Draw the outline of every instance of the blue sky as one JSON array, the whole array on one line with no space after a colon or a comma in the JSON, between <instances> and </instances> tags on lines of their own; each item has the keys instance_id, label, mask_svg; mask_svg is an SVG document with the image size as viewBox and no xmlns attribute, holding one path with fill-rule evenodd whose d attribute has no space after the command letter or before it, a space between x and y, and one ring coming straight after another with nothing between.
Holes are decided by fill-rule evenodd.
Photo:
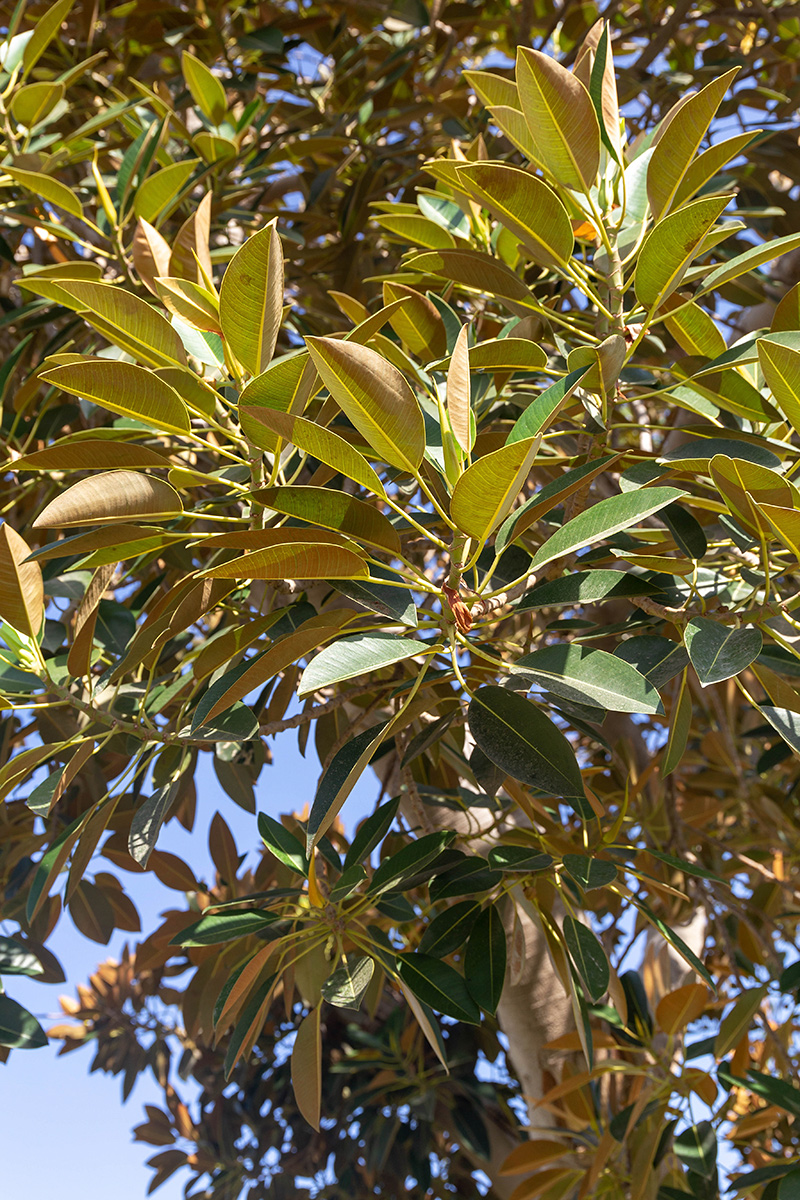
<instances>
[{"instance_id":1,"label":"blue sky","mask_svg":"<svg viewBox=\"0 0 800 1200\"><path fill-rule=\"evenodd\" d=\"M117 1200L143 1200L152 1172L144 1162L164 1148L131 1142L131 1129L144 1119L143 1104L160 1104L161 1093L149 1075L142 1074L126 1105L121 1104L121 1079L101 1073L88 1074L93 1055L89 1046L57 1059L56 1047L37 1051L13 1051L7 1064L0 1067L0 1160L3 1164L3 1194L32 1196L33 1200L88 1200L109 1193ZM68 916L64 916L48 944L60 959L67 975L67 984L46 985L20 977L6 979L7 991L38 1016L45 1028L62 1017L57 998L63 994L74 995L76 983L83 982L101 960L118 956L123 943L136 935L116 933L108 948L88 941L76 932ZM255 817L242 811L221 790L208 755L201 755L198 773L198 813L194 833L190 835L174 822L163 831L158 847L183 856L202 879L214 877L207 846L207 830L215 811L221 812L232 831L241 853L259 845ZM257 808L277 817L312 800L320 767L310 738L306 760L299 755L296 733L289 731L272 746L276 764L264 768L257 789ZM153 927L161 910L181 905L183 896L160 885L151 873L138 879L119 873L141 914L143 934ZM373 808L379 787L375 776L368 770L348 800L342 815L348 830ZM180 1170L155 1193L158 1200L181 1200L188 1173ZM100 859L97 869L117 871Z\"/></svg>"}]
</instances>

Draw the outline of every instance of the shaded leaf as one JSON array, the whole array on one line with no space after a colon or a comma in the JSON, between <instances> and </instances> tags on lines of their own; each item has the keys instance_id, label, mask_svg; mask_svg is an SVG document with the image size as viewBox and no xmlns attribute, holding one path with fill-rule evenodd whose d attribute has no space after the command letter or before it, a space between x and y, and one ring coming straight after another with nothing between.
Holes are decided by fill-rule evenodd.
<instances>
[{"instance_id":1,"label":"shaded leaf","mask_svg":"<svg viewBox=\"0 0 800 1200\"><path fill-rule=\"evenodd\" d=\"M160 830L178 790L177 781L158 789L135 810L131 824L128 846L130 854L142 868L146 868L151 853L155 846Z\"/></svg>"},{"instance_id":2,"label":"shaded leaf","mask_svg":"<svg viewBox=\"0 0 800 1200\"><path fill-rule=\"evenodd\" d=\"M358 1010L374 973L375 962L371 957L362 956L346 960L345 964L332 973L322 986L322 997L333 1006L347 1010Z\"/></svg>"},{"instance_id":3,"label":"shaded leaf","mask_svg":"<svg viewBox=\"0 0 800 1200\"><path fill-rule=\"evenodd\" d=\"M507 953L506 946L506 934L497 906L491 903L480 912L468 941L465 957L465 976L470 995L487 1013L494 1014L501 997L505 978Z\"/></svg>"},{"instance_id":4,"label":"shaded leaf","mask_svg":"<svg viewBox=\"0 0 800 1200\"><path fill-rule=\"evenodd\" d=\"M540 546L533 558L532 569L536 569L567 554L589 547L651 515L681 497L684 493L672 487L653 487L625 493L602 500L594 506L570 520Z\"/></svg>"},{"instance_id":5,"label":"shaded leaf","mask_svg":"<svg viewBox=\"0 0 800 1200\"><path fill-rule=\"evenodd\" d=\"M240 911L211 913L183 929L171 939L170 944L190 947L215 945L262 931L279 919L271 913L260 911Z\"/></svg>"},{"instance_id":6,"label":"shaded leaf","mask_svg":"<svg viewBox=\"0 0 800 1200\"><path fill-rule=\"evenodd\" d=\"M397 968L401 979L417 998L438 1012L470 1024L480 1024L480 1011L470 995L463 977L451 966L439 959L421 953L408 953L397 958Z\"/></svg>"},{"instance_id":7,"label":"shaded leaf","mask_svg":"<svg viewBox=\"0 0 800 1200\"><path fill-rule=\"evenodd\" d=\"M31 550L25 540L5 521L0 527L0 617L16 630L33 639L38 636L44 617L44 589L41 567L35 562L27 562Z\"/></svg>"},{"instance_id":8,"label":"shaded leaf","mask_svg":"<svg viewBox=\"0 0 800 1200\"><path fill-rule=\"evenodd\" d=\"M600 1000L608 988L610 976L608 961L602 946L593 932L585 925L568 915L564 918L563 929L565 940L571 957L586 988L588 996L595 1002Z\"/></svg>"},{"instance_id":9,"label":"shaded leaf","mask_svg":"<svg viewBox=\"0 0 800 1200\"><path fill-rule=\"evenodd\" d=\"M0 1046L22 1049L32 1049L44 1047L48 1044L47 1036L35 1017L12 998L4 994L0 994Z\"/></svg>"},{"instance_id":10,"label":"shaded leaf","mask_svg":"<svg viewBox=\"0 0 800 1200\"><path fill-rule=\"evenodd\" d=\"M684 634L685 644L692 664L703 687L732 677L744 670L756 659L762 648L762 636L759 630L752 628L737 628L723 625L713 619L696 617L687 624Z\"/></svg>"},{"instance_id":11,"label":"shaded leaf","mask_svg":"<svg viewBox=\"0 0 800 1200\"><path fill-rule=\"evenodd\" d=\"M291 1055L291 1075L295 1098L300 1113L313 1128L319 1130L320 1126L321 1082L321 1042L320 1031L321 1005L318 1006L304 1018L298 1029Z\"/></svg>"}]
</instances>

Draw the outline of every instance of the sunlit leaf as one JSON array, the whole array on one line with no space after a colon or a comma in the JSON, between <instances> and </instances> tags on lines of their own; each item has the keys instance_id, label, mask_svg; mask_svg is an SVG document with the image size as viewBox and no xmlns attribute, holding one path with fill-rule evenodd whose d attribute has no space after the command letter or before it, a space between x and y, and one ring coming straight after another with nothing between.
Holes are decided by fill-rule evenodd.
<instances>
[{"instance_id":1,"label":"sunlit leaf","mask_svg":"<svg viewBox=\"0 0 800 1200\"><path fill-rule=\"evenodd\" d=\"M168 484L158 478L127 471L114 471L80 480L67 489L47 506L33 524L38 528L56 528L116 521L125 522L135 519L141 521L157 521L181 515L183 508L177 492Z\"/></svg>"}]
</instances>

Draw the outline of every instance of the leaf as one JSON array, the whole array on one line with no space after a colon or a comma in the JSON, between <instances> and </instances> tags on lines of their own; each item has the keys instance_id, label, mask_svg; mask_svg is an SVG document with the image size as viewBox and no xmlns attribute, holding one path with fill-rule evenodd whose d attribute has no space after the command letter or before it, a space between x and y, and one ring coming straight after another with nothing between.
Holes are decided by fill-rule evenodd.
<instances>
[{"instance_id":1,"label":"leaf","mask_svg":"<svg viewBox=\"0 0 800 1200\"><path fill-rule=\"evenodd\" d=\"M473 900L466 900L453 905L437 915L424 930L418 947L421 952L438 957L444 957L458 949L468 937L480 910L480 905Z\"/></svg>"},{"instance_id":2,"label":"leaf","mask_svg":"<svg viewBox=\"0 0 800 1200\"><path fill-rule=\"evenodd\" d=\"M425 274L437 275L481 293L486 293L507 299L522 301L529 299L529 290L523 281L508 267L497 259L484 252L460 249L445 249L427 252L411 257L405 262L408 269Z\"/></svg>"},{"instance_id":3,"label":"leaf","mask_svg":"<svg viewBox=\"0 0 800 1200\"><path fill-rule=\"evenodd\" d=\"M614 655L634 665L656 688L660 688L682 671L690 660L683 644L653 634L629 638L618 647Z\"/></svg>"},{"instance_id":4,"label":"leaf","mask_svg":"<svg viewBox=\"0 0 800 1200\"><path fill-rule=\"evenodd\" d=\"M248 238L233 256L224 274L220 290L220 321L227 343L235 356L252 375L259 375L266 369L272 358L281 322L284 299L284 270L282 250L275 217L265 228Z\"/></svg>"},{"instance_id":5,"label":"leaf","mask_svg":"<svg viewBox=\"0 0 800 1200\"><path fill-rule=\"evenodd\" d=\"M590 78L589 89L598 119L602 141L617 163L623 164L622 140L620 130L620 116L615 71L608 24L606 23L598 40Z\"/></svg>"},{"instance_id":6,"label":"leaf","mask_svg":"<svg viewBox=\"0 0 800 1200\"><path fill-rule=\"evenodd\" d=\"M689 265L703 244L707 233L729 202L728 195L696 200L660 221L646 237L638 256L635 279L635 290L637 298L644 307L652 312L678 287Z\"/></svg>"},{"instance_id":7,"label":"leaf","mask_svg":"<svg viewBox=\"0 0 800 1200\"><path fill-rule=\"evenodd\" d=\"M480 1007L494 1016L502 994L506 970L506 934L497 906L491 903L480 912L469 938L465 955L464 971L469 993Z\"/></svg>"},{"instance_id":8,"label":"leaf","mask_svg":"<svg viewBox=\"0 0 800 1200\"><path fill-rule=\"evenodd\" d=\"M179 495L170 485L157 478L129 471L113 471L80 480L56 497L34 521L34 528L57 528L116 521L125 522L135 519L141 521L157 521L182 515L183 509Z\"/></svg>"},{"instance_id":9,"label":"leaf","mask_svg":"<svg viewBox=\"0 0 800 1200\"><path fill-rule=\"evenodd\" d=\"M307 849L309 854L335 818L365 768L384 739L391 730L392 722L381 722L351 739L337 751L321 776L313 802L307 828Z\"/></svg>"},{"instance_id":10,"label":"leaf","mask_svg":"<svg viewBox=\"0 0 800 1200\"><path fill-rule=\"evenodd\" d=\"M543 433L571 397L591 368L583 366L568 373L565 377L546 389L529 405L518 419L508 435L506 442L510 444Z\"/></svg>"},{"instance_id":11,"label":"leaf","mask_svg":"<svg viewBox=\"0 0 800 1200\"><path fill-rule=\"evenodd\" d=\"M480 1012L477 1005L470 995L463 977L452 967L439 959L421 953L409 953L397 957L397 968L401 979L417 998L438 1012L469 1024L480 1024Z\"/></svg>"},{"instance_id":12,"label":"leaf","mask_svg":"<svg viewBox=\"0 0 800 1200\"><path fill-rule=\"evenodd\" d=\"M155 280L156 292L167 310L187 322L196 329L221 333L216 297L204 287L190 280L171 277L163 277Z\"/></svg>"},{"instance_id":13,"label":"leaf","mask_svg":"<svg viewBox=\"0 0 800 1200\"><path fill-rule=\"evenodd\" d=\"M42 173L4 165L3 172L35 196L56 206L75 217L83 219L82 207L76 192L59 180Z\"/></svg>"},{"instance_id":14,"label":"leaf","mask_svg":"<svg viewBox=\"0 0 800 1200\"><path fill-rule=\"evenodd\" d=\"M170 275L171 252L169 245L160 233L145 219L138 219L134 233L132 247L133 265L140 279L152 294L157 295L156 278Z\"/></svg>"},{"instance_id":15,"label":"leaf","mask_svg":"<svg viewBox=\"0 0 800 1200\"><path fill-rule=\"evenodd\" d=\"M469 706L468 715L469 728L477 744L492 761L509 775L549 795L586 804L582 776L571 746L559 729L534 705L515 693L493 685L488 685L478 689Z\"/></svg>"},{"instance_id":16,"label":"leaf","mask_svg":"<svg viewBox=\"0 0 800 1200\"><path fill-rule=\"evenodd\" d=\"M260 932L274 923L278 918L273 914L262 911L229 911L218 913L211 913L181 930L171 939L169 944L187 947L197 947L218 944Z\"/></svg>"},{"instance_id":17,"label":"leaf","mask_svg":"<svg viewBox=\"0 0 800 1200\"><path fill-rule=\"evenodd\" d=\"M320 1127L321 1083L321 1040L320 1031L321 1003L304 1018L298 1029L291 1055L291 1072L292 1084L298 1109L309 1125L319 1131Z\"/></svg>"},{"instance_id":18,"label":"leaf","mask_svg":"<svg viewBox=\"0 0 800 1200\"><path fill-rule=\"evenodd\" d=\"M691 694L687 684L687 672L684 671L678 696L673 712L668 739L661 765L662 778L665 778L676 769L683 757L686 747L690 730L693 710Z\"/></svg>"},{"instance_id":19,"label":"leaf","mask_svg":"<svg viewBox=\"0 0 800 1200\"><path fill-rule=\"evenodd\" d=\"M398 369L373 350L353 343L324 338L307 338L307 345L311 356L326 386L344 413L380 458L390 465L414 474L422 462L425 448L425 429L422 411L410 387Z\"/></svg>"},{"instance_id":20,"label":"leaf","mask_svg":"<svg viewBox=\"0 0 800 1200\"><path fill-rule=\"evenodd\" d=\"M713 1125L707 1120L695 1124L673 1138L673 1146L675 1154L679 1160L689 1171L709 1180L716 1178L717 1166L717 1136Z\"/></svg>"},{"instance_id":21,"label":"leaf","mask_svg":"<svg viewBox=\"0 0 800 1200\"><path fill-rule=\"evenodd\" d=\"M369 886L368 893L374 895L397 888L403 880L414 877L426 868L449 846L455 836L453 831L447 830L424 835L410 842L382 862L375 872Z\"/></svg>"},{"instance_id":22,"label":"leaf","mask_svg":"<svg viewBox=\"0 0 800 1200\"><path fill-rule=\"evenodd\" d=\"M490 867L506 872L514 872L531 873L546 870L551 866L554 860L549 854L542 853L525 846L515 845L503 845L494 847L489 851L488 862Z\"/></svg>"},{"instance_id":23,"label":"leaf","mask_svg":"<svg viewBox=\"0 0 800 1200\"><path fill-rule=\"evenodd\" d=\"M758 244L713 269L704 279L695 295L696 300L706 294L719 288L726 283L800 247L800 232Z\"/></svg>"},{"instance_id":24,"label":"leaf","mask_svg":"<svg viewBox=\"0 0 800 1200\"><path fill-rule=\"evenodd\" d=\"M134 213L137 218L153 223L167 217L180 201L182 192L200 164L198 159L193 158L174 162L151 175L141 183L136 190L134 202Z\"/></svg>"},{"instance_id":25,"label":"leaf","mask_svg":"<svg viewBox=\"0 0 800 1200\"><path fill-rule=\"evenodd\" d=\"M593 571L579 571L551 580L543 580L522 595L518 605L520 611L563 605L590 604L601 600L644 595L656 595L659 588L641 576L633 573L613 570L597 570ZM622 644L628 648L634 639Z\"/></svg>"},{"instance_id":26,"label":"leaf","mask_svg":"<svg viewBox=\"0 0 800 1200\"><path fill-rule=\"evenodd\" d=\"M191 430L185 403L175 389L151 371L130 363L96 359L82 362L65 365L41 373L40 378L56 387L83 397L115 413L132 418L159 431L184 434Z\"/></svg>"},{"instance_id":27,"label":"leaf","mask_svg":"<svg viewBox=\"0 0 800 1200\"><path fill-rule=\"evenodd\" d=\"M689 984L665 994L656 1008L656 1019L662 1030L671 1037L699 1018L704 1011L709 1001L709 990L702 984Z\"/></svg>"},{"instance_id":28,"label":"leaf","mask_svg":"<svg viewBox=\"0 0 800 1200\"><path fill-rule=\"evenodd\" d=\"M731 1010L721 1022L714 1044L713 1051L715 1058L721 1059L735 1046L748 1031L755 1015L759 1012L762 1003L767 993L767 984L757 987L744 989L738 997Z\"/></svg>"},{"instance_id":29,"label":"leaf","mask_svg":"<svg viewBox=\"0 0 800 1200\"><path fill-rule=\"evenodd\" d=\"M65 444L54 445L43 450L30 453L15 461L14 470L66 471L122 469L136 467L165 467L172 465L165 456L147 447L132 443L87 438L83 440Z\"/></svg>"},{"instance_id":30,"label":"leaf","mask_svg":"<svg viewBox=\"0 0 800 1200\"><path fill-rule=\"evenodd\" d=\"M48 1044L47 1036L39 1023L33 1015L10 997L0 993L0 1046L21 1049L31 1049L42 1048Z\"/></svg>"},{"instance_id":31,"label":"leaf","mask_svg":"<svg viewBox=\"0 0 800 1200\"><path fill-rule=\"evenodd\" d=\"M275 820L266 813L260 812L258 818L259 834L267 847L276 858L296 873L304 877L308 877L309 861L301 843L281 822Z\"/></svg>"},{"instance_id":32,"label":"leaf","mask_svg":"<svg viewBox=\"0 0 800 1200\"><path fill-rule=\"evenodd\" d=\"M227 115L227 100L225 90L221 82L212 72L207 65L188 52L183 50L181 57L181 67L184 78L195 102L204 114L213 124L219 126Z\"/></svg>"},{"instance_id":33,"label":"leaf","mask_svg":"<svg viewBox=\"0 0 800 1200\"><path fill-rule=\"evenodd\" d=\"M678 953L706 982L716 992L716 988L709 973L695 953L691 950L675 931L659 918L647 904L636 896L631 896L632 901ZM682 868L689 874L696 874L697 872L690 869L685 863ZM663 855L650 851L656 857L663 859Z\"/></svg>"},{"instance_id":34,"label":"leaf","mask_svg":"<svg viewBox=\"0 0 800 1200\"><path fill-rule=\"evenodd\" d=\"M608 652L579 645L562 643L548 646L517 659L513 667L533 679L536 684L570 700L597 705L608 711L648 713L663 712L659 695L651 683L632 666Z\"/></svg>"},{"instance_id":35,"label":"leaf","mask_svg":"<svg viewBox=\"0 0 800 1200\"><path fill-rule=\"evenodd\" d=\"M606 498L566 523L538 549L531 563L531 570L536 570L550 562L581 549L587 548L653 514L684 495L682 491L669 487L648 487Z\"/></svg>"},{"instance_id":36,"label":"leaf","mask_svg":"<svg viewBox=\"0 0 800 1200\"><path fill-rule=\"evenodd\" d=\"M482 544L508 513L527 479L540 444L540 438L529 438L503 447L484 456L471 465L457 481L451 500L451 516L461 530Z\"/></svg>"},{"instance_id":37,"label":"leaf","mask_svg":"<svg viewBox=\"0 0 800 1200\"><path fill-rule=\"evenodd\" d=\"M63 98L65 90L62 83L38 82L21 87L15 91L10 106L10 112L15 121L30 131L50 114Z\"/></svg>"},{"instance_id":38,"label":"leaf","mask_svg":"<svg viewBox=\"0 0 800 1200\"><path fill-rule=\"evenodd\" d=\"M58 280L58 290L69 298L71 305L84 315L86 320L113 343L146 365L155 367L186 366L186 355L179 335L166 318L147 302L121 287L99 282L79 280ZM39 291L47 285L39 285ZM112 363L108 365L130 365Z\"/></svg>"},{"instance_id":39,"label":"leaf","mask_svg":"<svg viewBox=\"0 0 800 1200\"><path fill-rule=\"evenodd\" d=\"M24 539L5 521L0 527L0 617L16 630L35 640L41 628L44 617L44 589L42 572L37 562L25 562L32 551Z\"/></svg>"},{"instance_id":40,"label":"leaf","mask_svg":"<svg viewBox=\"0 0 800 1200\"><path fill-rule=\"evenodd\" d=\"M610 978L609 964L604 950L596 935L585 925L568 915L564 917L563 930L567 948L585 986L588 996L596 1004L608 989Z\"/></svg>"},{"instance_id":41,"label":"leaf","mask_svg":"<svg viewBox=\"0 0 800 1200\"><path fill-rule=\"evenodd\" d=\"M370 577L366 580L336 581L334 585L339 592L371 611L388 617L394 622L398 622L412 628L416 628L418 624L417 611L413 595L410 590L381 583L383 579L394 581L397 575L373 562L370 566Z\"/></svg>"},{"instance_id":42,"label":"leaf","mask_svg":"<svg viewBox=\"0 0 800 1200\"><path fill-rule=\"evenodd\" d=\"M662 312L669 313L674 307L679 310L674 317L665 314L664 321L667 329L686 354L714 359L725 352L727 348L725 340L713 318L706 310L693 303L686 305L686 293L673 293L667 300L662 308Z\"/></svg>"},{"instance_id":43,"label":"leaf","mask_svg":"<svg viewBox=\"0 0 800 1200\"><path fill-rule=\"evenodd\" d=\"M259 489L254 496L267 507L310 523L341 532L348 536L378 547L396 556L400 551L400 540L396 531L384 514L375 507L341 491L328 488L294 485Z\"/></svg>"},{"instance_id":44,"label":"leaf","mask_svg":"<svg viewBox=\"0 0 800 1200\"><path fill-rule=\"evenodd\" d=\"M274 544L220 564L201 573L200 578L265 579L351 579L368 578L368 570L362 558L348 547L324 541L321 530L317 542L302 540Z\"/></svg>"},{"instance_id":45,"label":"leaf","mask_svg":"<svg viewBox=\"0 0 800 1200\"><path fill-rule=\"evenodd\" d=\"M603 887L617 879L617 870L613 863L606 860L594 858L584 855L564 854L563 863L565 869L584 891Z\"/></svg>"},{"instance_id":46,"label":"leaf","mask_svg":"<svg viewBox=\"0 0 800 1200\"><path fill-rule=\"evenodd\" d=\"M168 269L157 272L158 275L176 277L207 286L206 280L211 280L213 276L213 266L210 254L209 243L212 201L212 192L207 192L195 210L181 227L174 240L168 261Z\"/></svg>"},{"instance_id":47,"label":"leaf","mask_svg":"<svg viewBox=\"0 0 800 1200\"><path fill-rule=\"evenodd\" d=\"M790 710L764 705L760 705L759 710L766 719L780 735L784 742L800 755L800 714Z\"/></svg>"},{"instance_id":48,"label":"leaf","mask_svg":"<svg viewBox=\"0 0 800 1200\"><path fill-rule=\"evenodd\" d=\"M537 1168L559 1160L570 1153L568 1145L562 1142L537 1138L523 1142L514 1148L504 1161L498 1172L499 1176L504 1176L527 1173Z\"/></svg>"},{"instance_id":49,"label":"leaf","mask_svg":"<svg viewBox=\"0 0 800 1200\"><path fill-rule=\"evenodd\" d=\"M475 433L471 407L470 361L468 347L468 326L461 326L451 357L448 369L446 386L447 410L453 434L461 449L466 453L470 453L474 442Z\"/></svg>"},{"instance_id":50,"label":"leaf","mask_svg":"<svg viewBox=\"0 0 800 1200\"><path fill-rule=\"evenodd\" d=\"M762 634L755 628L731 628L711 619L698 617L689 622L684 632L684 640L692 664L703 687L736 676L753 662L762 649Z\"/></svg>"},{"instance_id":51,"label":"leaf","mask_svg":"<svg viewBox=\"0 0 800 1200\"><path fill-rule=\"evenodd\" d=\"M762 337L757 342L759 361L766 381L778 405L789 421L795 431L800 431L800 353L791 347Z\"/></svg>"},{"instance_id":52,"label":"leaf","mask_svg":"<svg viewBox=\"0 0 800 1200\"><path fill-rule=\"evenodd\" d=\"M697 863L686 861L661 851L648 847L647 853L658 860L687 875L714 880L720 883L724 882L721 878Z\"/></svg>"},{"instance_id":53,"label":"leaf","mask_svg":"<svg viewBox=\"0 0 800 1200\"><path fill-rule=\"evenodd\" d=\"M761 505L792 509L800 496L790 483L773 470L756 464L716 455L710 462L710 474L731 512L749 528L769 531L770 527L760 511Z\"/></svg>"},{"instance_id":54,"label":"leaf","mask_svg":"<svg viewBox=\"0 0 800 1200\"><path fill-rule=\"evenodd\" d=\"M511 336L484 340L469 349L469 361L471 369L506 371L534 371L546 366L547 356L538 344L526 338Z\"/></svg>"},{"instance_id":55,"label":"leaf","mask_svg":"<svg viewBox=\"0 0 800 1200\"><path fill-rule=\"evenodd\" d=\"M466 191L475 197L526 247L532 260L542 267L564 266L570 261L574 244L574 234L568 213L558 196L542 181L527 171L499 164L478 163L458 166L458 176Z\"/></svg>"},{"instance_id":56,"label":"leaf","mask_svg":"<svg viewBox=\"0 0 800 1200\"><path fill-rule=\"evenodd\" d=\"M378 476L366 459L343 438L332 431L303 418L264 408L248 406L240 408L240 417L247 435L256 445L263 446L264 439L252 436L256 430L254 426L260 424L288 443L296 445L299 449L338 471L380 497L385 497L385 490Z\"/></svg>"},{"instance_id":57,"label":"leaf","mask_svg":"<svg viewBox=\"0 0 800 1200\"><path fill-rule=\"evenodd\" d=\"M132 818L128 846L132 858L144 869L156 844L160 830L178 791L179 783L175 781L158 789L135 810Z\"/></svg>"},{"instance_id":58,"label":"leaf","mask_svg":"<svg viewBox=\"0 0 800 1200\"><path fill-rule=\"evenodd\" d=\"M400 797L398 796L379 807L358 827L345 857L343 865L345 871L354 865L365 861L389 830L398 810Z\"/></svg>"},{"instance_id":59,"label":"leaf","mask_svg":"<svg viewBox=\"0 0 800 1200\"><path fill-rule=\"evenodd\" d=\"M59 32L74 4L74 0L59 0L50 6L36 19L31 35L24 48L22 58L23 76L27 76L41 56ZM6 70L12 69L6 65Z\"/></svg>"},{"instance_id":60,"label":"leaf","mask_svg":"<svg viewBox=\"0 0 800 1200\"><path fill-rule=\"evenodd\" d=\"M378 632L368 634L361 634L339 640L316 655L304 672L298 685L298 695L302 697L339 682L368 673L373 673L388 666L413 656L430 652L430 647L416 640L385 632Z\"/></svg>"},{"instance_id":61,"label":"leaf","mask_svg":"<svg viewBox=\"0 0 800 1200\"><path fill-rule=\"evenodd\" d=\"M519 46L517 56L517 82L521 106L539 157L554 178L567 187L587 193L595 182L599 166L600 148L600 129L594 107L588 92L580 80L559 63L542 52Z\"/></svg>"},{"instance_id":62,"label":"leaf","mask_svg":"<svg viewBox=\"0 0 800 1200\"><path fill-rule=\"evenodd\" d=\"M34 977L44 974L44 966L38 957L26 946L10 937L0 935L0 975L24 975Z\"/></svg>"},{"instance_id":63,"label":"leaf","mask_svg":"<svg viewBox=\"0 0 800 1200\"><path fill-rule=\"evenodd\" d=\"M713 81L683 104L678 119L672 121L656 144L648 166L647 189L652 215L656 221L666 213L673 204L680 185L695 158L710 124L739 69L734 68Z\"/></svg>"},{"instance_id":64,"label":"leaf","mask_svg":"<svg viewBox=\"0 0 800 1200\"><path fill-rule=\"evenodd\" d=\"M417 214L409 213L392 214L394 213L376 215L374 219L383 228L396 235L410 246L415 248L420 246L435 249L456 247L456 240L450 232L428 219Z\"/></svg>"},{"instance_id":65,"label":"leaf","mask_svg":"<svg viewBox=\"0 0 800 1200\"><path fill-rule=\"evenodd\" d=\"M399 300L405 301L393 313L389 319L394 331L411 352L424 362L439 358L446 353L446 332L441 316L433 303L422 294L403 284L386 281L383 285L383 301L387 306Z\"/></svg>"},{"instance_id":66,"label":"leaf","mask_svg":"<svg viewBox=\"0 0 800 1200\"><path fill-rule=\"evenodd\" d=\"M343 966L334 971L322 985L322 997L333 1006L347 1010L358 1010L374 973L375 963L371 957L362 956L346 960Z\"/></svg>"}]
</instances>

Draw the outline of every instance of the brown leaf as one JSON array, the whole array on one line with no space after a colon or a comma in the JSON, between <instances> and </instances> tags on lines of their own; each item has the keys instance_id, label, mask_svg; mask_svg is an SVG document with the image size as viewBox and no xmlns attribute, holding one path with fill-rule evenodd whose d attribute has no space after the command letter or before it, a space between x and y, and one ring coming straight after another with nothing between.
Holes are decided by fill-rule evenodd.
<instances>
[{"instance_id":1,"label":"brown leaf","mask_svg":"<svg viewBox=\"0 0 800 1200\"><path fill-rule=\"evenodd\" d=\"M132 245L134 267L142 282L154 295L158 295L155 283L157 277L169 274L171 252L168 244L161 234L147 221L140 217L135 230Z\"/></svg>"},{"instance_id":2,"label":"brown leaf","mask_svg":"<svg viewBox=\"0 0 800 1200\"><path fill-rule=\"evenodd\" d=\"M178 493L166 482L146 475L125 471L114 471L81 480L69 488L50 503L34 522L35 528L53 528L84 525L95 522L128 521L132 519L157 521L180 515L184 510Z\"/></svg>"},{"instance_id":3,"label":"brown leaf","mask_svg":"<svg viewBox=\"0 0 800 1200\"><path fill-rule=\"evenodd\" d=\"M42 573L38 563L24 561L30 554L30 548L19 534L5 522L0 527L0 616L15 629L29 637L36 638L41 627L44 614L44 597Z\"/></svg>"},{"instance_id":4,"label":"brown leaf","mask_svg":"<svg viewBox=\"0 0 800 1200\"><path fill-rule=\"evenodd\" d=\"M320 1129L321 1079L321 1042L320 1029L321 1003L303 1020L298 1030L292 1053L291 1062L292 1083L298 1108L305 1119L315 1130Z\"/></svg>"}]
</instances>

